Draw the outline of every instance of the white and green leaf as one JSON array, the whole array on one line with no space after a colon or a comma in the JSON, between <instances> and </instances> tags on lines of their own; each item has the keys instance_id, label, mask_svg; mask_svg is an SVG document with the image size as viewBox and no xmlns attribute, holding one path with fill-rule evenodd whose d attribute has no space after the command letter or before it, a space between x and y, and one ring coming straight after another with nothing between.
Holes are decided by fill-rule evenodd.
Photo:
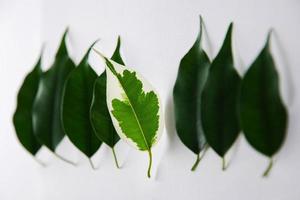
<instances>
[{"instance_id":1,"label":"white and green leaf","mask_svg":"<svg viewBox=\"0 0 300 200\"><path fill-rule=\"evenodd\" d=\"M126 66L121 65L108 58L104 57L101 53L97 52L105 60L107 75L107 105L115 128L120 138L139 150L148 152L150 161L148 171L148 177L150 177L150 173L152 162L152 157L151 148L158 142L163 130L163 120L162 107L157 93L148 81L140 75Z\"/></svg>"}]
</instances>

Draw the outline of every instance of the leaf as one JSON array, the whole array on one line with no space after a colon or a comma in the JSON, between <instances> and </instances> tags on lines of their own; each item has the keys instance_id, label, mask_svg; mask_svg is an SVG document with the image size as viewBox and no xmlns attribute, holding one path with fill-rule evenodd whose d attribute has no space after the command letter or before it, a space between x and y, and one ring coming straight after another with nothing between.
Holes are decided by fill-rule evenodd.
<instances>
[{"instance_id":1,"label":"leaf","mask_svg":"<svg viewBox=\"0 0 300 200\"><path fill-rule=\"evenodd\" d=\"M115 128L119 136L124 140L139 150L144 151L148 151L149 157L148 178L150 176L152 161L152 154L151 149L158 140L161 134L163 129L162 110L160 101L152 86L143 78L138 74L127 67L121 65L105 57L101 53L97 52L106 60L107 82L107 104Z\"/></svg>"},{"instance_id":2,"label":"leaf","mask_svg":"<svg viewBox=\"0 0 300 200\"><path fill-rule=\"evenodd\" d=\"M269 45L270 36L269 34L266 44L256 59L249 68L245 75L241 85L240 108L240 116L242 129L247 140L256 150L270 158L270 163L268 168L264 174L266 177L272 166L272 156L279 150L283 143L285 137L287 126L288 117L287 115L287 111L281 99L279 88L279 79L277 70L271 54Z\"/></svg>"},{"instance_id":3,"label":"leaf","mask_svg":"<svg viewBox=\"0 0 300 200\"><path fill-rule=\"evenodd\" d=\"M41 147L41 145L36 138L33 130L32 119L32 110L34 101L38 88L39 80L42 73L41 66L41 55L34 68L26 77L19 91L17 98L17 107L13 117L13 121L18 139L27 151L33 155L35 155Z\"/></svg>"},{"instance_id":4,"label":"leaf","mask_svg":"<svg viewBox=\"0 0 300 200\"><path fill-rule=\"evenodd\" d=\"M241 79L234 67L231 44L232 28L233 24L230 24L227 34L222 47L215 59L212 62L208 78L203 92L202 101L202 119L204 132L208 143L214 150L217 154L223 158L223 169L225 169L225 165L224 156L236 139L240 131L240 128L238 114L238 99Z\"/></svg>"},{"instance_id":5,"label":"leaf","mask_svg":"<svg viewBox=\"0 0 300 200\"><path fill-rule=\"evenodd\" d=\"M67 77L71 71L75 66L72 60L69 58L65 42L65 38L67 33L67 30L63 36L60 46L56 55L54 63L49 70L42 74L39 85L33 108L33 124L34 132L39 142L44 145L50 150L55 153L56 147L61 141L65 135L62 125L61 120L61 108L63 87Z\"/></svg>"},{"instance_id":6,"label":"leaf","mask_svg":"<svg viewBox=\"0 0 300 200\"><path fill-rule=\"evenodd\" d=\"M106 144L111 147L117 168L119 168L118 162L115 153L114 146L120 139L114 127L107 107L106 98L106 70L96 79L94 86L94 92L93 97L90 114L92 125L94 129L96 135L100 140ZM111 59L120 64L124 64L120 54L120 38L118 38L117 46Z\"/></svg>"},{"instance_id":7,"label":"leaf","mask_svg":"<svg viewBox=\"0 0 300 200\"><path fill-rule=\"evenodd\" d=\"M112 60L122 65L124 65L124 62L120 54L120 51L121 41L120 37L118 37L117 44L116 48L111 58Z\"/></svg>"},{"instance_id":8,"label":"leaf","mask_svg":"<svg viewBox=\"0 0 300 200\"><path fill-rule=\"evenodd\" d=\"M202 19L200 16L200 30L197 39L192 47L185 56L181 60L176 81L173 92L174 105L176 125L177 134L184 145L190 149L193 153L197 154L197 159L192 169L195 170L200 160L200 153L207 145L202 126L201 115L201 103L202 105L201 97L204 86L208 76L209 69L210 63L209 59L207 55L201 46L202 30Z\"/></svg>"},{"instance_id":9,"label":"leaf","mask_svg":"<svg viewBox=\"0 0 300 200\"><path fill-rule=\"evenodd\" d=\"M91 124L90 117L90 106L92 101L94 81L96 80L97 76L96 72L92 69L88 63L88 59L90 51L95 42L88 50L78 66L70 73L66 81L64 89L62 105L62 117L63 127L65 132L73 144L82 152L89 158L91 158L101 145L101 141L97 138Z\"/></svg>"}]
</instances>

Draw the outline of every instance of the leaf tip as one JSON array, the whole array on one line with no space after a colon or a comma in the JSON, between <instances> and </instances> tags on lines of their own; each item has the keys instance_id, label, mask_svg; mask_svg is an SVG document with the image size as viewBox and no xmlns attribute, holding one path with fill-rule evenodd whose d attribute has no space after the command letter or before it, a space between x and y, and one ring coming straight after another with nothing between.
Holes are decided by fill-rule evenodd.
<instances>
[{"instance_id":1,"label":"leaf tip","mask_svg":"<svg viewBox=\"0 0 300 200\"><path fill-rule=\"evenodd\" d=\"M200 41L202 37L203 27L203 22L204 24L202 16L200 14L199 16L200 28L199 33L199 37L198 35L199 39Z\"/></svg>"},{"instance_id":2,"label":"leaf tip","mask_svg":"<svg viewBox=\"0 0 300 200\"><path fill-rule=\"evenodd\" d=\"M267 36L266 45L264 46L269 47L272 34L273 34L274 30L272 27L268 32Z\"/></svg>"},{"instance_id":3,"label":"leaf tip","mask_svg":"<svg viewBox=\"0 0 300 200\"><path fill-rule=\"evenodd\" d=\"M227 51L227 48L230 48L231 49L232 37L233 23L232 21L229 25L228 29L227 30L223 44L221 49L220 52L223 51ZM230 53L232 53L232 52L230 49Z\"/></svg>"},{"instance_id":4,"label":"leaf tip","mask_svg":"<svg viewBox=\"0 0 300 200\"><path fill-rule=\"evenodd\" d=\"M121 37L122 36L118 35L116 48L115 52L119 52L120 51L121 41ZM115 53L114 52L114 54L115 54Z\"/></svg>"},{"instance_id":5,"label":"leaf tip","mask_svg":"<svg viewBox=\"0 0 300 200\"><path fill-rule=\"evenodd\" d=\"M66 37L69 31L69 27L67 27L66 30L65 30L61 40L61 42L57 53L56 56L63 54L66 54L64 53L68 54L66 43Z\"/></svg>"},{"instance_id":6,"label":"leaf tip","mask_svg":"<svg viewBox=\"0 0 300 200\"><path fill-rule=\"evenodd\" d=\"M40 69L41 65L42 59L45 47L46 46L44 42L41 47L41 48L38 60L37 64L37 68L38 66Z\"/></svg>"},{"instance_id":7,"label":"leaf tip","mask_svg":"<svg viewBox=\"0 0 300 200\"><path fill-rule=\"evenodd\" d=\"M117 42L118 45L120 45L121 41L121 37L122 36L118 35Z\"/></svg>"},{"instance_id":8,"label":"leaf tip","mask_svg":"<svg viewBox=\"0 0 300 200\"><path fill-rule=\"evenodd\" d=\"M64 41L69 31L69 26L67 26L64 32L63 37L63 39Z\"/></svg>"},{"instance_id":9,"label":"leaf tip","mask_svg":"<svg viewBox=\"0 0 300 200\"><path fill-rule=\"evenodd\" d=\"M203 19L201 14L199 14L200 23L202 23Z\"/></svg>"},{"instance_id":10,"label":"leaf tip","mask_svg":"<svg viewBox=\"0 0 300 200\"><path fill-rule=\"evenodd\" d=\"M102 58L105 59L106 57L99 51L93 47L92 46L92 50Z\"/></svg>"},{"instance_id":11,"label":"leaf tip","mask_svg":"<svg viewBox=\"0 0 300 200\"><path fill-rule=\"evenodd\" d=\"M229 25L228 29L227 34L231 36L234 24L233 23L232 21Z\"/></svg>"},{"instance_id":12,"label":"leaf tip","mask_svg":"<svg viewBox=\"0 0 300 200\"><path fill-rule=\"evenodd\" d=\"M95 49L93 48L94 46L100 39L98 39L94 41L88 49L86 53L81 62L82 63L83 63L87 62L91 49Z\"/></svg>"}]
</instances>

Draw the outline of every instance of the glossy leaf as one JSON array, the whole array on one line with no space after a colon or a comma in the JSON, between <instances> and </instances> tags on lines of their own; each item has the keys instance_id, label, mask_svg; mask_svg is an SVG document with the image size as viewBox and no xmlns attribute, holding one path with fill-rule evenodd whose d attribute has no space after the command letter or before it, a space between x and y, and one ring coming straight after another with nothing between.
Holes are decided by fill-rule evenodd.
<instances>
[{"instance_id":1,"label":"glossy leaf","mask_svg":"<svg viewBox=\"0 0 300 200\"><path fill-rule=\"evenodd\" d=\"M39 85L37 94L33 108L33 124L34 132L39 142L44 145L50 150L55 153L56 147L61 141L65 135L62 125L61 112L61 108L63 87L66 79L69 74L74 68L75 66L73 62L69 57L66 46L65 41L67 30L63 36L60 46L56 55L54 63L49 70L42 74Z\"/></svg>"},{"instance_id":2,"label":"glossy leaf","mask_svg":"<svg viewBox=\"0 0 300 200\"><path fill-rule=\"evenodd\" d=\"M115 145L120 139L114 127L107 107L106 96L106 71L104 71L96 80L94 85L94 89L93 98L92 102L90 115L93 128L97 137L103 142L112 148L113 153L116 165L119 169L119 167L115 153L114 148ZM120 46L121 42L119 37L117 46L111 59L118 63L123 65L124 63L121 57L120 52Z\"/></svg>"},{"instance_id":3,"label":"glossy leaf","mask_svg":"<svg viewBox=\"0 0 300 200\"><path fill-rule=\"evenodd\" d=\"M36 138L33 130L32 119L32 110L34 102L35 97L37 93L39 81L40 77L42 73L41 66L41 56L34 68L26 77L19 91L17 98L17 107L13 117L13 121L17 136L20 142L28 152L29 152L33 155L35 155L41 147L41 145Z\"/></svg>"},{"instance_id":4,"label":"glossy leaf","mask_svg":"<svg viewBox=\"0 0 300 200\"><path fill-rule=\"evenodd\" d=\"M148 178L150 176L152 161L152 154L151 149L158 140L163 130L162 109L158 96L151 85L147 81L134 71L103 56L98 52L105 60L106 64L107 80L107 104L115 128L119 136L124 140L139 150L148 152L149 156Z\"/></svg>"},{"instance_id":5,"label":"glossy leaf","mask_svg":"<svg viewBox=\"0 0 300 200\"><path fill-rule=\"evenodd\" d=\"M252 64L246 73L242 82L241 88L240 105L240 109L241 125L245 136L248 142L259 152L271 158L269 167L268 168L264 175L267 175L272 165L272 156L279 150L283 143L287 127L287 111L281 99L279 88L279 78L269 47L269 36L264 47L256 59Z\"/></svg>"},{"instance_id":6,"label":"glossy leaf","mask_svg":"<svg viewBox=\"0 0 300 200\"><path fill-rule=\"evenodd\" d=\"M220 51L216 57L212 62L208 78L203 92L202 101L202 119L204 132L208 143L218 155L222 157L224 161L224 156L236 139L240 131L240 128L238 114L238 100L241 78L234 67L233 60L231 43L232 27L232 23L229 27L226 37ZM223 161L223 169L226 168Z\"/></svg>"},{"instance_id":7,"label":"glossy leaf","mask_svg":"<svg viewBox=\"0 0 300 200\"><path fill-rule=\"evenodd\" d=\"M90 47L78 66L74 69L72 71L69 75L64 88L62 107L62 117L63 127L65 132L73 144L82 152L89 158L93 156L95 152L100 148L101 142L96 136L91 124L90 117L90 106L92 101L94 81L96 80L97 76L96 72L94 71L88 63L88 59L91 48Z\"/></svg>"},{"instance_id":8,"label":"glossy leaf","mask_svg":"<svg viewBox=\"0 0 300 200\"><path fill-rule=\"evenodd\" d=\"M173 92L174 106L175 113L176 127L177 133L180 139L184 144L188 148L197 155L197 159L195 164L192 169L194 170L199 162L200 158L199 154L207 145L202 126L201 115L201 98L203 89L208 76L209 69L210 63L208 56L202 48L201 44L202 30L202 19L200 16L200 30L197 38L194 44L185 56L181 60L176 81Z\"/></svg>"}]
</instances>

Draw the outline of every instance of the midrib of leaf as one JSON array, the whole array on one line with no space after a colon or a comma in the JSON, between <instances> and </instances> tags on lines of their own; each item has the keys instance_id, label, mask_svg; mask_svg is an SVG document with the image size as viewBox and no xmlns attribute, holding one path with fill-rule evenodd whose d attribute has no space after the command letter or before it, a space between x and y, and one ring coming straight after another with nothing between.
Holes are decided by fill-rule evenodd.
<instances>
[{"instance_id":1,"label":"midrib of leaf","mask_svg":"<svg viewBox=\"0 0 300 200\"><path fill-rule=\"evenodd\" d=\"M152 154L151 149L148 144L143 130L139 121L137 117L137 115L131 102L131 101L126 92L127 92L122 83L121 78L119 73L117 73L113 66L110 62L109 60L104 57L105 60L108 67L111 71L117 78L121 86L124 91L125 95L127 98L127 99L132 111L133 111L135 119L136 119L138 125L144 141L147 148L148 153L149 157L149 163L147 173L148 178L152 177L151 176L152 158Z\"/></svg>"},{"instance_id":2,"label":"midrib of leaf","mask_svg":"<svg viewBox=\"0 0 300 200\"><path fill-rule=\"evenodd\" d=\"M142 128L136 113L129 97L128 97L126 89L124 87L120 77L120 74L118 74L111 63L106 59L106 62L109 68L112 72L117 78L121 86L125 93L125 95L127 99L131 109L133 113L138 125L144 141L148 150L149 152L150 150L150 148L147 141L144 133L143 128Z\"/></svg>"}]
</instances>

